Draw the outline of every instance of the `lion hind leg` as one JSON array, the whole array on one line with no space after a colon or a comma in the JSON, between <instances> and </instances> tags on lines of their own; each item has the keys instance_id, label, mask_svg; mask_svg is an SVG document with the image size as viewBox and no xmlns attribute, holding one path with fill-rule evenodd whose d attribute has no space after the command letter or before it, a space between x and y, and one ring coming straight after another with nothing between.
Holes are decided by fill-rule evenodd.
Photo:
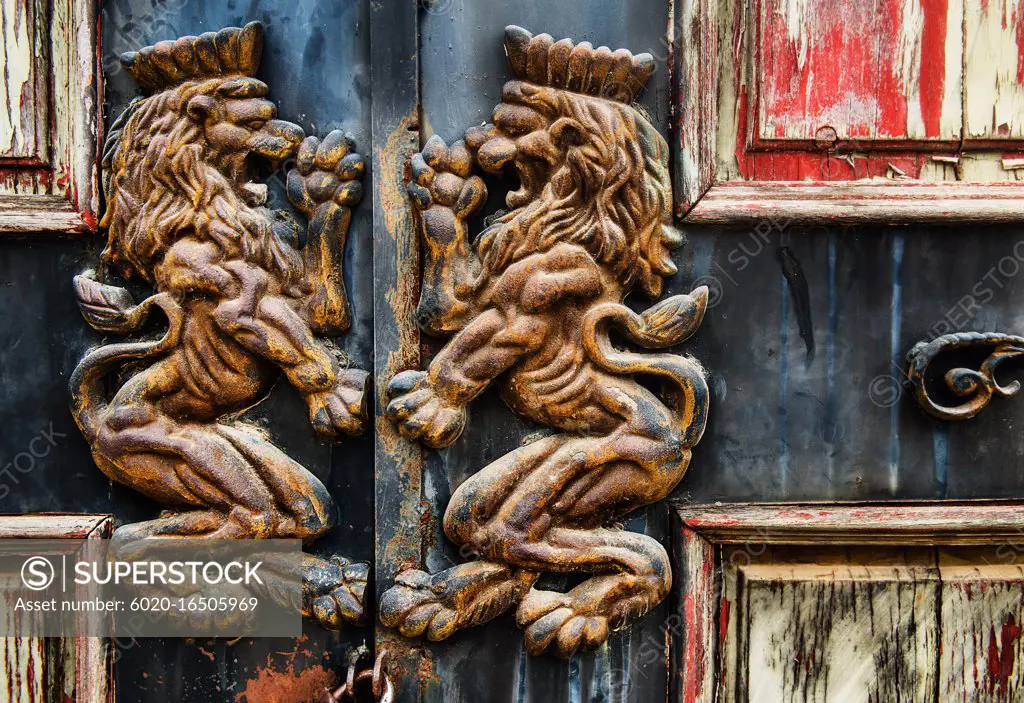
<instances>
[{"instance_id":1,"label":"lion hind leg","mask_svg":"<svg viewBox=\"0 0 1024 703\"><path fill-rule=\"evenodd\" d=\"M487 622L521 601L538 577L537 573L490 561L478 561L459 565L433 575L417 570L409 570L398 575L395 585L386 591L380 602L380 619L386 626L398 629L406 637L426 636L430 641L438 641L448 638L457 631Z\"/></svg>"}]
</instances>

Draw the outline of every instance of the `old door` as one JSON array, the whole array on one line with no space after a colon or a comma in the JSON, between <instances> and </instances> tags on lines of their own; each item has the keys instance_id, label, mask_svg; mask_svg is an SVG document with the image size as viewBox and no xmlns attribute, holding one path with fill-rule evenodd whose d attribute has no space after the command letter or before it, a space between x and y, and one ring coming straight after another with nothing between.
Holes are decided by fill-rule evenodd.
<instances>
[{"instance_id":1,"label":"old door","mask_svg":"<svg viewBox=\"0 0 1024 703\"><path fill-rule=\"evenodd\" d=\"M69 546L145 525L177 537L230 529L232 536L304 539L308 615L298 637L7 637L0 701L323 703L333 699L456 702L699 701L1024 701L1021 404L1014 399L1013 360L1024 353L1024 324L1015 312L1017 275L1024 260L1024 6L1015 0L2 0L5 109L0 110L0 539L46 538ZM177 319L192 351L186 410L174 415L175 426L133 440L92 432L79 366L123 339L155 345ZM251 520L243 508L266 465L303 481L294 494L329 507L335 520ZM177 476L193 472L220 477L222 495L192 496L221 521L185 535L171 530L185 510L168 496ZM147 371L147 356L110 371L88 391L115 406L113 393ZM174 277L168 270L197 272L215 241L221 279ZM274 301L288 298L308 337L271 334L295 328ZM331 580L364 595L362 622ZM159 248L166 231L187 241L175 259ZM235 342L213 343L195 327L205 320ZM308 253L331 227L337 238L315 260ZM252 355L275 362L231 376ZM220 164L220 174L196 180L190 168ZM137 415L118 416L103 427L132 428ZM259 213L290 209L298 226ZM265 234L235 242L236 226Z\"/></svg>"},{"instance_id":2,"label":"old door","mask_svg":"<svg viewBox=\"0 0 1024 703\"><path fill-rule=\"evenodd\" d=\"M710 392L708 422L685 475L669 497L620 519L623 529L648 535L670 549L674 574L673 595L588 654L571 649L588 631L557 628L575 601L550 596L547 621L523 607L462 631L464 618L410 604L452 601L446 575L458 563L485 563L512 540L500 532L467 547L464 521L479 528L473 505L486 514L503 489L473 477L552 442L552 417L515 403L521 387L485 391L473 402L462 435L446 448L421 450L382 427L377 448L377 583L380 615L387 624L427 635L412 646L388 627L376 632L404 679L416 682L408 700L581 701L1021 701L1019 501L1024 485L1014 431L1020 406L1002 397L1017 391L995 366L1018 355L1019 320L1014 312L1020 211L1021 5L1015 2L649 2L622 2L433 2L389 25L387 37L405 37L385 76L405 76L405 92L386 88L387 145L407 154L436 134L450 145L476 124L509 119L508 106L522 100L513 79L554 86L581 43L650 54L654 68L646 82L625 73L603 83L605 99L635 101L670 146L675 222L687 237L658 301L708 286L707 311L691 342L672 348L703 363ZM383 359L385 376L452 358L449 347L417 332L413 275L420 270L430 313L437 290L436 250L416 249L415 220L388 218L378 284L393 294L375 321L403 351ZM536 194L538 172L525 165L518 184L488 180L488 213L521 203L500 201L507 187ZM586 573L566 574L563 561L535 584L538 590L575 593ZM397 192L380 172L380 201L390 208ZM639 289L626 302L639 313L652 304ZM469 223L487 248L496 230ZM502 33L508 23L551 38ZM584 78L568 87L584 94L594 85ZM428 444L446 440L405 426ZM625 334L613 344L642 348ZM396 172L392 184L418 175ZM444 515L453 503L469 512Z\"/></svg>"}]
</instances>

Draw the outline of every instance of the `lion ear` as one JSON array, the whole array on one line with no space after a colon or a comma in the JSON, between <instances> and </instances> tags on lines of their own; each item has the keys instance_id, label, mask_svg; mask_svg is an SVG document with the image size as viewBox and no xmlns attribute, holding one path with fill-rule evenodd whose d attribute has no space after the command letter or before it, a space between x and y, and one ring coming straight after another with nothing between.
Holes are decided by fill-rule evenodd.
<instances>
[{"instance_id":1,"label":"lion ear","mask_svg":"<svg viewBox=\"0 0 1024 703\"><path fill-rule=\"evenodd\" d=\"M189 102L186 109L188 116L194 121L198 123L204 122L207 117L215 111L216 107L216 101L211 97L207 95L199 95L192 98Z\"/></svg>"},{"instance_id":2,"label":"lion ear","mask_svg":"<svg viewBox=\"0 0 1024 703\"><path fill-rule=\"evenodd\" d=\"M585 141L585 131L582 125L574 119L564 117L558 119L550 126L549 131L551 138L556 145L563 148L573 146L581 146Z\"/></svg>"}]
</instances>

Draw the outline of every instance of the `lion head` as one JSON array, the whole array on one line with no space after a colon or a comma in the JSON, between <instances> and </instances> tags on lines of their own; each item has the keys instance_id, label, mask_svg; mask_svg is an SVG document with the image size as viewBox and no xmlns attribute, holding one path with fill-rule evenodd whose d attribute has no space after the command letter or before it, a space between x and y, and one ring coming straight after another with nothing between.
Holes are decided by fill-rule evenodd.
<instances>
[{"instance_id":1,"label":"lion head","mask_svg":"<svg viewBox=\"0 0 1024 703\"><path fill-rule=\"evenodd\" d=\"M262 48L262 28L257 22L244 27L164 42L121 57L127 69L141 86L153 93L134 102L112 127L104 154L106 210L100 225L108 229L108 242L102 260L119 268L123 274L153 281L155 267L172 244L186 235L218 244L228 258L238 256L287 274L287 256L273 232L271 214L262 207L267 189L251 182L256 157L279 162L295 153L304 135L300 126L276 118L276 106L266 98L268 87L254 77Z\"/></svg>"},{"instance_id":2,"label":"lion head","mask_svg":"<svg viewBox=\"0 0 1024 703\"><path fill-rule=\"evenodd\" d=\"M506 29L506 49L515 79L504 86L502 103L494 110L493 124L468 131L466 140L482 168L493 173L512 165L517 171L522 187L506 196L509 210L481 234L478 248L485 271L498 272L520 258L567 242L585 247L597 261L612 270L626 291L638 285L650 296L660 295L663 278L677 272L668 252L682 243L682 235L672 226L672 202L667 143L641 111L628 102L654 70L652 57L573 43L567 39L555 43L548 34L535 37L518 27Z\"/></svg>"}]
</instances>

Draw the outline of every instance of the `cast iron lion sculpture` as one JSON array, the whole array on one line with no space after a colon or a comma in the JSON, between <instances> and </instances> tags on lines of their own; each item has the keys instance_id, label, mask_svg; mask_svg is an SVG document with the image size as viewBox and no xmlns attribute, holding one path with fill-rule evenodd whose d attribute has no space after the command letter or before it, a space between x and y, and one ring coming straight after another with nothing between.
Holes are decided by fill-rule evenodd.
<instances>
[{"instance_id":1,"label":"cast iron lion sculpture","mask_svg":"<svg viewBox=\"0 0 1024 703\"><path fill-rule=\"evenodd\" d=\"M167 318L167 330L159 340L106 344L86 355L71 379L72 410L101 470L111 479L135 489L168 508L158 519L119 528L118 539L158 537L297 538L310 542L327 531L335 519L335 505L322 482L268 440L260 430L234 417L261 400L281 375L304 397L314 429L329 438L361 432L366 422L367 372L353 368L325 337L346 331L350 320L340 263L353 206L361 200L364 162L344 135L334 131L321 142L277 116L266 84L255 78L264 39L261 25L255 24L160 43L121 57L126 69L150 95L135 101L112 126L104 154L106 209L101 225L109 234L100 269L75 277L75 290L84 318L97 330L122 335L138 332L158 307ZM368 566L306 556L303 565L303 612L329 627L360 620ZM305 245L300 248L290 222L265 207L266 186L251 182L256 158L278 163L297 154L297 168L288 174L288 198L310 221ZM156 293L136 305L127 289L103 282L110 270L151 285ZM108 398L105 379L120 372L117 392Z\"/></svg>"},{"instance_id":2,"label":"cast iron lion sculpture","mask_svg":"<svg viewBox=\"0 0 1024 703\"><path fill-rule=\"evenodd\" d=\"M519 415L559 430L499 458L456 489L443 519L446 535L481 558L432 575L415 569L401 573L380 604L382 621L405 634L439 640L492 618L516 604L529 652L567 656L596 647L665 598L672 580L667 551L656 540L614 526L621 515L664 498L681 480L705 425L709 395L700 364L674 353L638 353L613 346L610 331L643 348L659 348L683 342L698 328L707 305L707 288L673 296L638 314L622 303L635 288L654 298L676 268L668 253L683 242L673 225L667 144L642 112L628 102L654 70L652 57L529 33L514 26L506 30L505 50L515 79L506 84L491 124L472 128L450 148L436 135L413 160L409 195L419 211L426 260L417 320L426 332L454 336L424 371L404 371L390 380L387 412L405 436L438 448L452 444L464 430L467 405L499 377L505 402ZM485 186L473 167L492 173L514 166L522 186L506 197L508 208L470 242L467 223L485 202ZM540 572L583 573L590 577L565 594L535 588ZM664 382L661 396L635 380L637 376Z\"/></svg>"}]
</instances>

